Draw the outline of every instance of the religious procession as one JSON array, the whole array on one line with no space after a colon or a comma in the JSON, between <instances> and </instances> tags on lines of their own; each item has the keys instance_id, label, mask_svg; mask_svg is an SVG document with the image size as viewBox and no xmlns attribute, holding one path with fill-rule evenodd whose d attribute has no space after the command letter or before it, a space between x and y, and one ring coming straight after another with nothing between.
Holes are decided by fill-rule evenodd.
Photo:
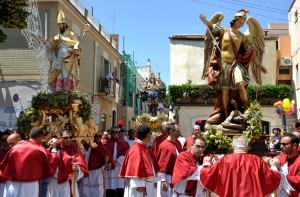
<instances>
[{"instance_id":1,"label":"religious procession","mask_svg":"<svg viewBox=\"0 0 300 197\"><path fill-rule=\"evenodd\" d=\"M294 121L291 132L281 132L281 128L273 128L270 135L262 132L260 104L256 102L249 102L247 91L250 79L248 70L250 66L256 83L262 84L261 72L266 74L267 70L262 64L262 57L264 50L264 34L260 25L255 18L246 16L249 10L243 8L234 14L229 27L220 26L224 16L219 11L209 21L202 12L199 16L206 29L204 66L202 76L215 91L214 109L206 121L197 120L193 123L191 132L181 126L177 120L172 119L163 113L161 102L164 87L160 77L150 72L143 85L143 94L147 109L147 114L138 116L128 130L124 128L125 122L121 119L112 122L107 129L100 129L95 118L91 117L92 106L87 96L77 89L80 81L80 60L84 54L84 37L90 30L90 24L85 24L81 37L67 24L64 11L58 10L56 17L58 33L49 39L41 34L31 35L43 50L45 54L42 64L49 67L44 75L46 82L43 86L51 88L49 92L40 92L31 98L31 107L19 113L16 129L9 128L0 133L0 196L9 197L173 197L300 197L300 121ZM293 114L295 102L286 99L282 102L276 102L274 106L280 115ZM109 97L111 85L120 82L115 71L105 75L106 91L104 96ZM240 31L246 22L250 29L245 34ZM16 103L21 101L16 93L13 98ZM189 134L183 138L183 131Z\"/></svg>"}]
</instances>

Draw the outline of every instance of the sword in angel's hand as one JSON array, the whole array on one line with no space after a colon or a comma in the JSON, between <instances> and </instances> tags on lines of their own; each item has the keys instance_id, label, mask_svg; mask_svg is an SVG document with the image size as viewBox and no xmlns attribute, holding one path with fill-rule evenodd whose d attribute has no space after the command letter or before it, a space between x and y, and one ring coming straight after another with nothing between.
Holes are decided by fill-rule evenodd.
<instances>
[{"instance_id":1,"label":"sword in angel's hand","mask_svg":"<svg viewBox=\"0 0 300 197\"><path fill-rule=\"evenodd\" d=\"M221 50L219 47L219 42L217 41L216 40L212 34L212 33L205 20L205 16L203 14L203 16L204 17L200 16L200 20L204 23L207 28L208 31L212 39L213 45L217 47L220 52Z\"/></svg>"}]
</instances>

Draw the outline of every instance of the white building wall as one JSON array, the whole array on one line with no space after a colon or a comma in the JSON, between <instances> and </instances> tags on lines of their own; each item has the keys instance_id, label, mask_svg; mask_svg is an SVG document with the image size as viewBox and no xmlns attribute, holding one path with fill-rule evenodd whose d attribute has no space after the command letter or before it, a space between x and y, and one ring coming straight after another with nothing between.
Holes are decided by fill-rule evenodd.
<instances>
[{"instance_id":1,"label":"white building wall","mask_svg":"<svg viewBox=\"0 0 300 197\"><path fill-rule=\"evenodd\" d=\"M296 97L296 102L297 110L295 110L297 118L298 119L300 119L299 107L300 101L300 41L299 37L300 27L300 0L295 0L289 12L289 25L291 40L291 44L292 64L292 69L293 71L292 76L294 88L294 94ZM296 13L298 13L298 17L296 17Z\"/></svg>"},{"instance_id":2,"label":"white building wall","mask_svg":"<svg viewBox=\"0 0 300 197\"><path fill-rule=\"evenodd\" d=\"M203 69L204 49L204 41L196 40L179 40L170 40L170 85L180 85L185 83L189 80L191 80L193 84L207 84L207 81L201 79Z\"/></svg>"}]
</instances>

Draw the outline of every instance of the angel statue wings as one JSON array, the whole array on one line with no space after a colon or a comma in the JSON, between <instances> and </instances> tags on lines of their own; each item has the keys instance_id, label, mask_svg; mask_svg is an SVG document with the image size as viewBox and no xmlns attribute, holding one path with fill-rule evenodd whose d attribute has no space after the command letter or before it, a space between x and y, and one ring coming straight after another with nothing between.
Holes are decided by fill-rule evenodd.
<instances>
[{"instance_id":1,"label":"angel statue wings","mask_svg":"<svg viewBox=\"0 0 300 197\"><path fill-rule=\"evenodd\" d=\"M246 13L250 12L246 9L240 9L235 15L228 29L219 25L224 18L222 13L217 13L209 20L207 20L204 14L200 14L200 18L207 27L205 42L205 49L204 68L202 77L203 79L208 78L208 83L213 86L216 91L217 100L214 111L211 117L218 115L212 121L224 120L230 114L230 100L233 99L237 102L241 111L244 111L247 106L248 101L247 96L247 87L250 79L249 77L248 68L250 65L256 82L261 85L261 72L266 73L267 71L261 64L265 46L264 41L264 34L260 25L257 20L252 17L246 17ZM239 29L244 26L245 21L249 27L247 31L243 34Z\"/></svg>"}]
</instances>

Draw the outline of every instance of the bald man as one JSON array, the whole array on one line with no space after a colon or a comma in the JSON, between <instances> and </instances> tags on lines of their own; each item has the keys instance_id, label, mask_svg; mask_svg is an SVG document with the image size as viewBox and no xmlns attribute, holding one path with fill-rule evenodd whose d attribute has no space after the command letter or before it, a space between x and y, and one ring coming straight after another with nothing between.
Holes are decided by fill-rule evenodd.
<instances>
[{"instance_id":1,"label":"bald man","mask_svg":"<svg viewBox=\"0 0 300 197\"><path fill-rule=\"evenodd\" d=\"M185 143L185 147L187 151L192 145L192 142L195 136L199 135L201 132L200 126L198 125L194 125L193 130L190 136L186 139Z\"/></svg>"},{"instance_id":2,"label":"bald man","mask_svg":"<svg viewBox=\"0 0 300 197\"><path fill-rule=\"evenodd\" d=\"M7 141L8 144L10 148L14 146L20 141L22 140L20 135L17 133L12 133L12 134L8 136Z\"/></svg>"}]
</instances>

